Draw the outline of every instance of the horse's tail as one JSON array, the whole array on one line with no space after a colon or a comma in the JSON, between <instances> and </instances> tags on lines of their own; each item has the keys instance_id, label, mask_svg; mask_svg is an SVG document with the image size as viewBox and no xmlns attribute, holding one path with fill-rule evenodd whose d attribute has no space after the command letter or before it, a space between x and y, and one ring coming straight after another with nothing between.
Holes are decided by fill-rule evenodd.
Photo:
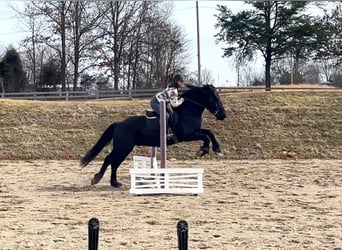
<instances>
[{"instance_id":1,"label":"horse's tail","mask_svg":"<svg viewBox=\"0 0 342 250\"><path fill-rule=\"evenodd\" d=\"M84 167L88 165L101 151L113 138L113 134L116 127L117 123L112 123L104 132L97 142L87 153L80 161L81 168L82 167Z\"/></svg>"}]
</instances>

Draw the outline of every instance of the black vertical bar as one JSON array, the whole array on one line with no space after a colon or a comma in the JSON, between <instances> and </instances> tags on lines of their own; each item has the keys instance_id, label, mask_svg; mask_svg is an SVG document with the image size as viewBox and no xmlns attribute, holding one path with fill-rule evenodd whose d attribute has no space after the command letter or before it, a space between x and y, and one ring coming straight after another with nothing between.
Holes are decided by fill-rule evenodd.
<instances>
[{"instance_id":1,"label":"black vertical bar","mask_svg":"<svg viewBox=\"0 0 342 250\"><path fill-rule=\"evenodd\" d=\"M188 224L185 220L181 220L177 223L177 227L178 243L178 249L181 250L188 250Z\"/></svg>"},{"instance_id":2,"label":"black vertical bar","mask_svg":"<svg viewBox=\"0 0 342 250\"><path fill-rule=\"evenodd\" d=\"M96 218L91 218L88 223L88 249L91 250L98 250L99 236L99 220Z\"/></svg>"}]
</instances>

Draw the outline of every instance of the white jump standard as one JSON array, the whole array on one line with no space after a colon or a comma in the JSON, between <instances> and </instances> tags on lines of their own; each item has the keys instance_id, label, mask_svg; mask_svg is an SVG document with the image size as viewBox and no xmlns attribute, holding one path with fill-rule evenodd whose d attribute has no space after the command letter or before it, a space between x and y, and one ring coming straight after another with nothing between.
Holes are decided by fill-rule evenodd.
<instances>
[{"instance_id":1,"label":"white jump standard","mask_svg":"<svg viewBox=\"0 0 342 250\"><path fill-rule=\"evenodd\" d=\"M203 168L167 168L167 163L166 150L167 146L166 137L166 106L165 101L161 101L160 106L160 167L158 167L157 160L154 153L152 153L151 157L133 156L133 167L130 171L131 179L131 184L130 193L138 195L149 194L191 194L195 195L199 193L203 193L203 175L204 171Z\"/></svg>"}]
</instances>

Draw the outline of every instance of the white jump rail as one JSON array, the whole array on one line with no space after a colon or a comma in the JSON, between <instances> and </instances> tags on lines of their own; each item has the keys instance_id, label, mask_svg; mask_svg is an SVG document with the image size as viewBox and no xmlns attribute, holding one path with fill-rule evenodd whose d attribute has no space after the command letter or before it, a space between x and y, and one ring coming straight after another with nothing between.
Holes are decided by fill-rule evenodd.
<instances>
[{"instance_id":1,"label":"white jump rail","mask_svg":"<svg viewBox=\"0 0 342 250\"><path fill-rule=\"evenodd\" d=\"M131 181L131 186L130 193L139 195L146 194L159 194L163 193L168 194L196 194L203 193L203 173L205 171L201 168L150 168L148 169L130 169Z\"/></svg>"},{"instance_id":2,"label":"white jump rail","mask_svg":"<svg viewBox=\"0 0 342 250\"><path fill-rule=\"evenodd\" d=\"M156 157L137 156L136 156L133 156L133 168L136 169L143 169L154 168L158 168L158 166Z\"/></svg>"},{"instance_id":3,"label":"white jump rail","mask_svg":"<svg viewBox=\"0 0 342 250\"><path fill-rule=\"evenodd\" d=\"M138 195L149 194L191 194L196 195L203 192L203 176L204 170L201 168L158 168L156 159L154 158L151 165L151 158L142 156L133 156L133 169L130 169L131 183L130 193Z\"/></svg>"}]
</instances>

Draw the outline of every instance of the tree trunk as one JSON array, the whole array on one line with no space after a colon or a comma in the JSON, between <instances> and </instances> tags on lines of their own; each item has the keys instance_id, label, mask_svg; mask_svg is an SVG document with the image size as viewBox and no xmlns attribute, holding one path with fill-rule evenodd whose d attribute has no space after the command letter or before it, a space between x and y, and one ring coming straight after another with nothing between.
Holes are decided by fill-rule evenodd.
<instances>
[{"instance_id":1,"label":"tree trunk","mask_svg":"<svg viewBox=\"0 0 342 250\"><path fill-rule=\"evenodd\" d=\"M119 54L118 41L118 32L119 26L118 28L119 22L119 4L116 0L114 9L112 13L113 17L113 29L114 37L113 51L114 53L113 58L114 56L113 60L114 66L113 64L114 70L114 89L117 90L118 90L119 86L119 72L120 74L119 65L119 57L118 52Z\"/></svg>"},{"instance_id":2,"label":"tree trunk","mask_svg":"<svg viewBox=\"0 0 342 250\"><path fill-rule=\"evenodd\" d=\"M267 91L271 91L271 73L270 75L271 70L272 52L272 40L271 17L271 5L270 1L266 1L264 2L265 10L265 19L266 29L267 41L265 55L265 90Z\"/></svg>"},{"instance_id":3,"label":"tree trunk","mask_svg":"<svg viewBox=\"0 0 342 250\"><path fill-rule=\"evenodd\" d=\"M77 89L77 85L79 74L79 70L80 50L80 32L79 32L81 21L79 10L79 1L77 1L73 4L75 4L74 8L75 12L75 16L74 25L75 25L74 30L75 28L74 34L75 38L74 39L74 64L73 83L73 90L76 91Z\"/></svg>"},{"instance_id":4,"label":"tree trunk","mask_svg":"<svg viewBox=\"0 0 342 250\"><path fill-rule=\"evenodd\" d=\"M0 76L0 82L2 91L1 92L1 97L4 98L5 90L4 85L3 78L4 77Z\"/></svg>"},{"instance_id":5,"label":"tree trunk","mask_svg":"<svg viewBox=\"0 0 342 250\"><path fill-rule=\"evenodd\" d=\"M60 14L61 16L60 31L61 29L61 79L62 91L65 91L66 89L66 15L65 13L66 3L64 2L63 1Z\"/></svg>"},{"instance_id":6,"label":"tree trunk","mask_svg":"<svg viewBox=\"0 0 342 250\"><path fill-rule=\"evenodd\" d=\"M37 65L36 58L36 41L35 30L33 26L32 33L31 41L32 43L32 62L33 70L32 68L33 84L33 91L37 91L37 87L36 70L36 63Z\"/></svg>"},{"instance_id":7,"label":"tree trunk","mask_svg":"<svg viewBox=\"0 0 342 250\"><path fill-rule=\"evenodd\" d=\"M265 90L267 91L271 91L271 56L267 56L266 60L265 61Z\"/></svg>"}]
</instances>

